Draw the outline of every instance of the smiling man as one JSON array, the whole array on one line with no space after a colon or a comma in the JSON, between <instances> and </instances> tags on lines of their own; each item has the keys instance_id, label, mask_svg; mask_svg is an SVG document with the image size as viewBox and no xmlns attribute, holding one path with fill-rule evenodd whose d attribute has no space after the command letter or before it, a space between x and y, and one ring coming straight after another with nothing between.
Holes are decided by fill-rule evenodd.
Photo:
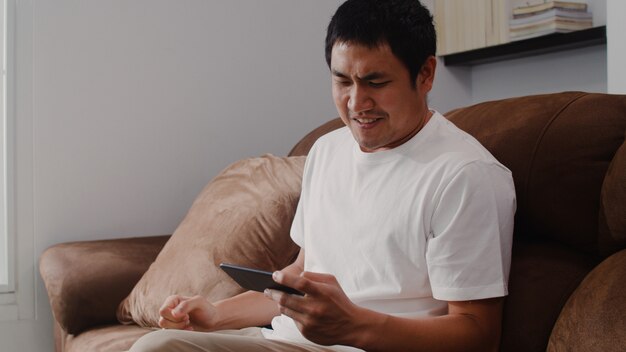
<instances>
[{"instance_id":1,"label":"smiling man","mask_svg":"<svg viewBox=\"0 0 626 352\"><path fill-rule=\"evenodd\" d=\"M340 42L332 46L330 66L333 77L333 95L336 106L344 123L348 126L354 138L364 152L374 152L397 147L412 138L426 123L432 115L426 104L426 94L430 91L435 71L436 61L432 55L424 63L419 77L420 81L413 82L407 70L402 63L393 53L388 44L382 43L372 47L356 43Z\"/></svg>"},{"instance_id":2,"label":"smiling man","mask_svg":"<svg viewBox=\"0 0 626 352\"><path fill-rule=\"evenodd\" d=\"M515 202L512 174L475 140L427 106L427 95L432 87L436 69L434 28L429 11L416 0L348 0L338 9L329 26L326 41L326 58L331 72L333 100L346 127L320 137L308 155L303 176L302 193L290 234L301 249L295 262L274 275L274 281L306 293L303 297L273 290L262 293L248 292L214 304L203 297L169 296L160 311L163 330L145 335L130 351L498 351L503 299L507 292ZM272 329L255 328L271 323Z\"/></svg>"}]
</instances>

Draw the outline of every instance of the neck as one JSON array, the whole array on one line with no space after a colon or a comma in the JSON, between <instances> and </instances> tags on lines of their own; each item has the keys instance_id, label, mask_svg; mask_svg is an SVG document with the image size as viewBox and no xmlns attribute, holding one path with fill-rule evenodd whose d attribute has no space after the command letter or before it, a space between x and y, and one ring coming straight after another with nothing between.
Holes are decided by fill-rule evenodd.
<instances>
[{"instance_id":1,"label":"neck","mask_svg":"<svg viewBox=\"0 0 626 352\"><path fill-rule=\"evenodd\" d=\"M394 148L399 146L405 143L416 135L428 122L431 118L433 114L429 109L426 109L426 111L416 126L411 132L401 139L391 145L388 146L385 150Z\"/></svg>"}]
</instances>

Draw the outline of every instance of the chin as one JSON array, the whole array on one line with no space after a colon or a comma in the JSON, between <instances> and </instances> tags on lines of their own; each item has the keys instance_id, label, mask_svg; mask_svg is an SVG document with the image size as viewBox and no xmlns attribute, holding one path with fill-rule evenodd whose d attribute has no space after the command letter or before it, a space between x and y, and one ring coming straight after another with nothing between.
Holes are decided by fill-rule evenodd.
<instances>
[{"instance_id":1,"label":"chin","mask_svg":"<svg viewBox=\"0 0 626 352\"><path fill-rule=\"evenodd\" d=\"M372 152L376 151L381 148L381 146L377 144L375 145L369 144L365 144L361 142L358 142L359 145L361 150L365 152Z\"/></svg>"}]
</instances>

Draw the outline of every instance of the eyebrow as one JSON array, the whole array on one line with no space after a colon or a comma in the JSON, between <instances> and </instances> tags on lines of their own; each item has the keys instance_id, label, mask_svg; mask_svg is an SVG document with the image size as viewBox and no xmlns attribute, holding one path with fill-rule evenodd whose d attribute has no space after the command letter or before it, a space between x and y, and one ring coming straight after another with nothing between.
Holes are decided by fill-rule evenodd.
<instances>
[{"instance_id":1,"label":"eyebrow","mask_svg":"<svg viewBox=\"0 0 626 352\"><path fill-rule=\"evenodd\" d=\"M364 81L369 81L378 79L385 78L387 75L381 72L374 71L374 72L369 73L362 77L358 77L359 80ZM332 74L337 77L342 78L346 78L346 79L350 78L349 76L335 69L332 69Z\"/></svg>"}]
</instances>

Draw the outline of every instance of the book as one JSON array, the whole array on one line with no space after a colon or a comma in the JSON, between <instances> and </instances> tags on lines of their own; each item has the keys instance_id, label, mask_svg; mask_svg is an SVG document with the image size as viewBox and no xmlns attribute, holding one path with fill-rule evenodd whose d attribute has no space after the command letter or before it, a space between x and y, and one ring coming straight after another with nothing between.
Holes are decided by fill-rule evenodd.
<instances>
[{"instance_id":1,"label":"book","mask_svg":"<svg viewBox=\"0 0 626 352\"><path fill-rule=\"evenodd\" d=\"M536 22L514 26L511 26L510 29L511 34L516 33L522 31L526 31L530 30L535 29L541 30L545 28L550 28L554 27L565 30L577 30L591 28L592 26L592 20L575 20L564 18L552 18Z\"/></svg>"},{"instance_id":2,"label":"book","mask_svg":"<svg viewBox=\"0 0 626 352\"><path fill-rule=\"evenodd\" d=\"M550 28L542 30L537 30L530 32L526 34L521 33L515 34L511 34L510 41L513 42L528 39L534 38L546 35L548 35L556 33L569 33L573 31L569 30L564 30L556 28Z\"/></svg>"},{"instance_id":3,"label":"book","mask_svg":"<svg viewBox=\"0 0 626 352\"><path fill-rule=\"evenodd\" d=\"M592 20L593 16L591 12L569 11L563 10L558 8L554 8L548 10L536 13L530 16L523 15L519 17L515 17L508 22L512 26L535 22L547 19L554 18L567 18L585 20Z\"/></svg>"},{"instance_id":4,"label":"book","mask_svg":"<svg viewBox=\"0 0 626 352\"><path fill-rule=\"evenodd\" d=\"M555 8L534 12L529 12L529 13L513 15L513 18L516 19L527 17L531 17L555 10L559 12L560 13L565 14L572 17L576 17L576 16L585 14L590 12L579 10L574 10L555 7Z\"/></svg>"},{"instance_id":5,"label":"book","mask_svg":"<svg viewBox=\"0 0 626 352\"><path fill-rule=\"evenodd\" d=\"M544 1L544 3L518 7L513 10L513 18L509 20L509 35L511 41L516 41L553 33L563 33L591 28L593 25L593 14L587 11L587 4L582 2L560 1Z\"/></svg>"},{"instance_id":6,"label":"book","mask_svg":"<svg viewBox=\"0 0 626 352\"><path fill-rule=\"evenodd\" d=\"M521 34L511 35L510 40L512 41L511 42L524 40L538 37L555 33L564 33L560 31L555 29L545 29L547 30L540 31L536 31L526 34Z\"/></svg>"},{"instance_id":7,"label":"book","mask_svg":"<svg viewBox=\"0 0 626 352\"><path fill-rule=\"evenodd\" d=\"M559 19L555 19L547 21L516 27L518 28L511 28L510 33L510 40L515 41L555 33L566 33L579 30L587 29L592 27L592 21L575 21Z\"/></svg>"},{"instance_id":8,"label":"book","mask_svg":"<svg viewBox=\"0 0 626 352\"><path fill-rule=\"evenodd\" d=\"M586 12L587 10L587 5L586 3L566 1L558 1L546 1L542 3L525 6L520 6L513 9L513 15L520 15L542 11L554 8L558 8L564 10L570 10Z\"/></svg>"}]
</instances>

